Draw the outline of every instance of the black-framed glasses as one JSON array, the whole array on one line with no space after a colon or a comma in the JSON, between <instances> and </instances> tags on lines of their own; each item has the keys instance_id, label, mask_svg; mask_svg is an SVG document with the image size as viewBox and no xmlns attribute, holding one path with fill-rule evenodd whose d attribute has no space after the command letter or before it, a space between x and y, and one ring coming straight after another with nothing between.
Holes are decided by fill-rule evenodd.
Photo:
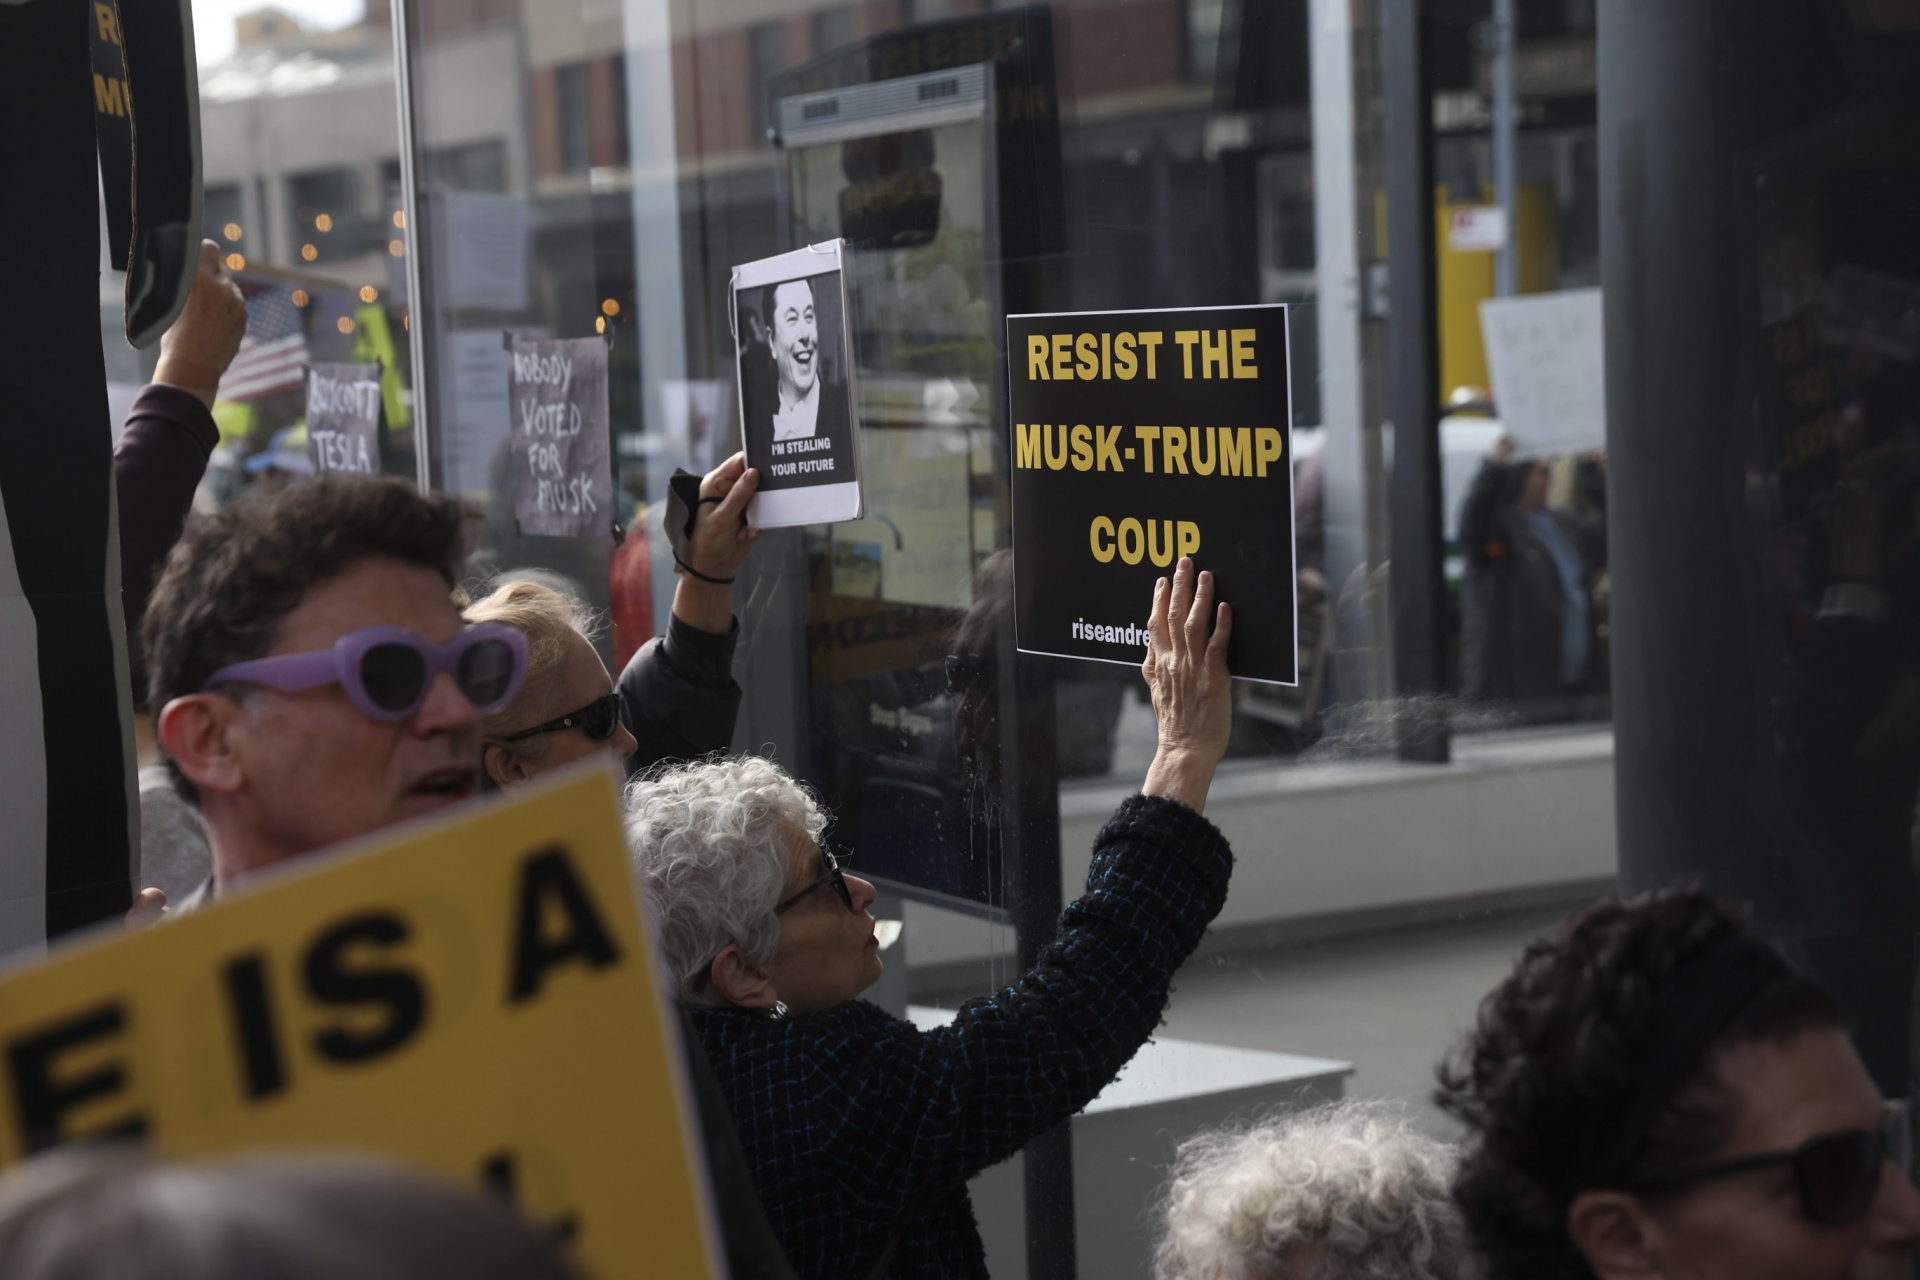
<instances>
[{"instance_id":1,"label":"black-framed glasses","mask_svg":"<svg viewBox=\"0 0 1920 1280\"><path fill-rule=\"evenodd\" d=\"M841 859L823 846L820 851L827 869L824 874L774 907L774 915L782 914L812 893L826 886L831 886L849 911L855 910L851 891L844 878L844 869L851 864L851 859Z\"/></svg>"},{"instance_id":2,"label":"black-framed glasses","mask_svg":"<svg viewBox=\"0 0 1920 1280\"><path fill-rule=\"evenodd\" d=\"M536 726L497 738L496 741L511 743L541 734L578 728L592 741L605 741L611 738L619 724L620 699L617 692L607 694L584 707Z\"/></svg>"},{"instance_id":3,"label":"black-framed glasses","mask_svg":"<svg viewBox=\"0 0 1920 1280\"><path fill-rule=\"evenodd\" d=\"M1793 1149L1761 1153L1654 1173L1639 1179L1626 1189L1639 1193L1655 1193L1678 1190L1686 1186L1783 1164L1791 1167L1803 1208L1811 1220L1836 1226L1857 1222L1870 1211L1878 1192L1885 1163L1891 1158L1903 1176L1913 1177L1913 1138L1909 1110L1902 1104L1889 1104L1879 1130L1844 1130L1817 1136Z\"/></svg>"}]
</instances>

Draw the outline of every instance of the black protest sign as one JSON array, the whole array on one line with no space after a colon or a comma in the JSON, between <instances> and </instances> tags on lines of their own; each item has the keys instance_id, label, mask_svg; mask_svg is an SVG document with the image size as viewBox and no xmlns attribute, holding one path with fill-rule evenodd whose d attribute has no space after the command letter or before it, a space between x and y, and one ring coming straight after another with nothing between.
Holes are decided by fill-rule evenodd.
<instances>
[{"instance_id":1,"label":"black protest sign","mask_svg":"<svg viewBox=\"0 0 1920 1280\"><path fill-rule=\"evenodd\" d=\"M382 400L380 364L324 363L309 365L306 378L308 451L315 473L346 472L377 474L381 471L379 432Z\"/></svg>"},{"instance_id":2,"label":"black protest sign","mask_svg":"<svg viewBox=\"0 0 1920 1280\"><path fill-rule=\"evenodd\" d=\"M132 113L125 68L125 58L117 5L109 0L91 0L90 34L95 125L107 226L110 262L114 270L127 270L132 236L133 192L133 154Z\"/></svg>"},{"instance_id":3,"label":"black protest sign","mask_svg":"<svg viewBox=\"0 0 1920 1280\"><path fill-rule=\"evenodd\" d=\"M613 522L609 427L607 347L603 338L510 341L511 475L516 517L523 535L611 537Z\"/></svg>"},{"instance_id":4,"label":"black protest sign","mask_svg":"<svg viewBox=\"0 0 1920 1280\"><path fill-rule=\"evenodd\" d=\"M1008 316L1016 629L1020 650L1134 665L1144 656L1153 582L1186 554L1215 576L1219 595L1234 611L1229 663L1233 676L1280 684L1297 684L1296 577L1293 537L1287 308L1272 306Z\"/></svg>"}]
</instances>

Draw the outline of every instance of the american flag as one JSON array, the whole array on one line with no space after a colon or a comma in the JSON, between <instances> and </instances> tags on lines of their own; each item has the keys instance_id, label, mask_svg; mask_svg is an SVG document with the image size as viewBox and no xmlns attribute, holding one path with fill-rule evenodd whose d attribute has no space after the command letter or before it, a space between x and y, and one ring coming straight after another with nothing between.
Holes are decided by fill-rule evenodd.
<instances>
[{"instance_id":1,"label":"american flag","mask_svg":"<svg viewBox=\"0 0 1920 1280\"><path fill-rule=\"evenodd\" d=\"M309 357L302 324L302 312L293 303L291 290L275 284L249 289L242 285L247 297L247 326L242 343L220 386L221 399L245 402L303 385L303 368Z\"/></svg>"}]
</instances>

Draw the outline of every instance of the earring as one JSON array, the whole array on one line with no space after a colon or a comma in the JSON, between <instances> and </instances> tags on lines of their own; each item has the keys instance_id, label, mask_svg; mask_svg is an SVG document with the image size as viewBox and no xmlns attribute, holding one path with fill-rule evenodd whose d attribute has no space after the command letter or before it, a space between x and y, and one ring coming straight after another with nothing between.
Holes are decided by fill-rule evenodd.
<instances>
[{"instance_id":1,"label":"earring","mask_svg":"<svg viewBox=\"0 0 1920 1280\"><path fill-rule=\"evenodd\" d=\"M770 1021L780 1021L786 1019L789 1011L788 1007L784 1001L777 999L772 1007L767 1010L767 1016Z\"/></svg>"}]
</instances>

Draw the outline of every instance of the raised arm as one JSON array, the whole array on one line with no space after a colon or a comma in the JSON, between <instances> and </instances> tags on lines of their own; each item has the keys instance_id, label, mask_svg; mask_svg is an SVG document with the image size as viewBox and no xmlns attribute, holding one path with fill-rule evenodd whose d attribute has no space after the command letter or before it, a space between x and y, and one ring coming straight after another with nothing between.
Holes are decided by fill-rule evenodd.
<instances>
[{"instance_id":1,"label":"raised arm","mask_svg":"<svg viewBox=\"0 0 1920 1280\"><path fill-rule=\"evenodd\" d=\"M680 569L667 633L648 642L630 660L618 680L623 719L638 745L626 765L630 777L666 760L695 759L730 747L742 693L730 674L737 629L732 613L731 583L760 533L744 525L741 516L757 487L758 473L746 467L744 454L737 453L703 477L693 533L688 546L690 573Z\"/></svg>"},{"instance_id":2,"label":"raised arm","mask_svg":"<svg viewBox=\"0 0 1920 1280\"><path fill-rule=\"evenodd\" d=\"M1160 746L1143 793L1125 801L1097 837L1085 894L1064 911L1058 936L1016 984L966 1004L949 1027L921 1033L867 1005L825 1015L825 1034L798 1018L780 1047L795 1060L761 1078L805 1082L799 1092L820 1088L835 1100L831 1108L791 1099L818 1129L797 1163L825 1162L829 1181L847 1187L848 1200L895 1213L960 1184L1083 1107L1112 1079L1158 1026L1169 997L1171 980L1224 902L1233 859L1224 837L1198 812L1226 743L1231 711L1225 652L1231 614L1213 602L1213 580L1183 559L1172 582L1157 585L1146 672L1160 720Z\"/></svg>"},{"instance_id":3,"label":"raised arm","mask_svg":"<svg viewBox=\"0 0 1920 1280\"><path fill-rule=\"evenodd\" d=\"M178 539L218 435L210 411L219 384L243 337L246 320L244 299L222 264L216 244L203 240L195 279L185 309L163 336L154 378L135 401L114 452L120 515L123 598L130 634L134 633L160 565Z\"/></svg>"},{"instance_id":4,"label":"raised arm","mask_svg":"<svg viewBox=\"0 0 1920 1280\"><path fill-rule=\"evenodd\" d=\"M1223 757L1231 727L1231 696L1226 654L1231 635L1231 611L1226 602L1215 603L1213 576L1200 571L1197 586L1191 587L1194 565L1184 557L1176 568L1175 581L1157 580L1149 626L1149 647L1141 669L1151 691L1158 729L1157 750L1142 787L1142 794L1176 800L1201 814L1215 769Z\"/></svg>"}]
</instances>

